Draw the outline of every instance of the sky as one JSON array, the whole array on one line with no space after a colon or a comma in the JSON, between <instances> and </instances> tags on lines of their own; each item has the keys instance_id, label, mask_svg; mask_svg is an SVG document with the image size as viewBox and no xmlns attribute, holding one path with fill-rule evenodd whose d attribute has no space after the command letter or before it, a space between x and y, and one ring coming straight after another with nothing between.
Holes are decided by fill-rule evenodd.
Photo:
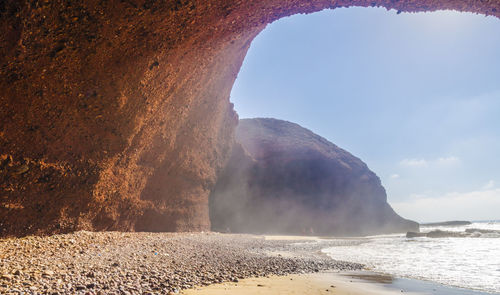
<instances>
[{"instance_id":1,"label":"sky","mask_svg":"<svg viewBox=\"0 0 500 295\"><path fill-rule=\"evenodd\" d=\"M252 43L231 93L231 99L240 118L269 117L291 121L311 130L363 160L380 178L387 191L389 204L402 216L421 222L452 220L500 220L500 20L493 17L450 11L423 13L400 13L380 8L342 8L305 15L297 15L281 19L269 25Z\"/></svg>"}]
</instances>

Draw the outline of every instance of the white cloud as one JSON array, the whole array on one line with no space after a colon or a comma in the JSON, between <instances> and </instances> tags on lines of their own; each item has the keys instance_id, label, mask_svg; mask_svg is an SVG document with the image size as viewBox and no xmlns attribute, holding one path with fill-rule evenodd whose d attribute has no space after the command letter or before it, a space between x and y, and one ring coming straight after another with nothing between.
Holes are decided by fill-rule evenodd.
<instances>
[{"instance_id":1,"label":"white cloud","mask_svg":"<svg viewBox=\"0 0 500 295\"><path fill-rule=\"evenodd\" d=\"M425 194L411 194L410 197L410 199L421 199L429 197Z\"/></svg>"},{"instance_id":2,"label":"white cloud","mask_svg":"<svg viewBox=\"0 0 500 295\"><path fill-rule=\"evenodd\" d=\"M448 156L446 157L440 157L436 159L432 160L420 159L404 159L399 162L400 165L407 167L418 167L439 166L441 167L455 165L460 163L461 162L459 158L454 156Z\"/></svg>"},{"instance_id":3,"label":"white cloud","mask_svg":"<svg viewBox=\"0 0 500 295\"><path fill-rule=\"evenodd\" d=\"M424 167L428 165L428 162L424 159L402 159L404 160L400 161L400 165L411 167Z\"/></svg>"},{"instance_id":4,"label":"white cloud","mask_svg":"<svg viewBox=\"0 0 500 295\"><path fill-rule=\"evenodd\" d=\"M398 174L392 174L390 177L391 179L395 179L400 178L400 175Z\"/></svg>"},{"instance_id":5,"label":"white cloud","mask_svg":"<svg viewBox=\"0 0 500 295\"><path fill-rule=\"evenodd\" d=\"M489 190L494 188L495 187L495 183L494 180L490 180L489 182L485 184L482 188L484 190Z\"/></svg>"},{"instance_id":6,"label":"white cloud","mask_svg":"<svg viewBox=\"0 0 500 295\"><path fill-rule=\"evenodd\" d=\"M453 220L485 220L500 219L500 189L490 189L488 190L482 190L467 192L453 192L440 196L436 197L417 195L412 196L408 201L391 203L396 212L404 217L422 222Z\"/></svg>"},{"instance_id":7,"label":"white cloud","mask_svg":"<svg viewBox=\"0 0 500 295\"><path fill-rule=\"evenodd\" d=\"M460 163L460 159L454 156L451 156L447 157L442 157L438 158L437 163L437 164L444 165L452 165Z\"/></svg>"}]
</instances>

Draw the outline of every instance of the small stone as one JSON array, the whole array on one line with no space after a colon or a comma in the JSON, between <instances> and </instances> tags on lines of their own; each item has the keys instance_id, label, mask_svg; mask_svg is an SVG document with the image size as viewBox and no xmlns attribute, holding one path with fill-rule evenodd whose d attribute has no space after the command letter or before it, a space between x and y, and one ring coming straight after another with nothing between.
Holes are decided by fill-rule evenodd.
<instances>
[{"instance_id":1,"label":"small stone","mask_svg":"<svg viewBox=\"0 0 500 295\"><path fill-rule=\"evenodd\" d=\"M13 277L14 276L7 274L5 274L1 276L1 279L7 280L11 280Z\"/></svg>"},{"instance_id":2,"label":"small stone","mask_svg":"<svg viewBox=\"0 0 500 295\"><path fill-rule=\"evenodd\" d=\"M53 276L54 274L54 272L50 270L45 270L47 271L44 271L42 275L45 276Z\"/></svg>"},{"instance_id":3,"label":"small stone","mask_svg":"<svg viewBox=\"0 0 500 295\"><path fill-rule=\"evenodd\" d=\"M13 174L18 175L20 175L26 173L29 169L29 165L28 167L25 163L24 165L22 165L16 169L13 173Z\"/></svg>"},{"instance_id":4,"label":"small stone","mask_svg":"<svg viewBox=\"0 0 500 295\"><path fill-rule=\"evenodd\" d=\"M86 287L81 285L77 285L79 286L75 286L75 289L78 291L86 289Z\"/></svg>"},{"instance_id":5,"label":"small stone","mask_svg":"<svg viewBox=\"0 0 500 295\"><path fill-rule=\"evenodd\" d=\"M16 270L13 274L17 276L21 275L23 273L19 270Z\"/></svg>"}]
</instances>

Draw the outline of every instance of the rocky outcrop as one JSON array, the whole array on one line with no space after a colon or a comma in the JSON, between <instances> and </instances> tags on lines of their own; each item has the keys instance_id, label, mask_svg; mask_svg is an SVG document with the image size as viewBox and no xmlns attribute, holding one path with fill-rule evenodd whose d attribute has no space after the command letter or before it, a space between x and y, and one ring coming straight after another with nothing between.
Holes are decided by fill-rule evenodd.
<instances>
[{"instance_id":1,"label":"rocky outcrop","mask_svg":"<svg viewBox=\"0 0 500 295\"><path fill-rule=\"evenodd\" d=\"M218 180L214 190L210 196L210 215L213 229L221 231L260 233L340 235L362 235L413 231L418 230L418 223L400 218L387 203L385 190L381 184L380 180L361 160L312 132L296 124L276 119L245 119L240 121L236 131L236 141L231 158Z\"/></svg>"},{"instance_id":2,"label":"rocky outcrop","mask_svg":"<svg viewBox=\"0 0 500 295\"><path fill-rule=\"evenodd\" d=\"M500 230L481 229L473 228L468 228L461 232L457 231L452 231L434 230L427 232L407 232L406 237L409 238L423 237L432 238L463 238L467 237L492 238L500 238Z\"/></svg>"},{"instance_id":3,"label":"rocky outcrop","mask_svg":"<svg viewBox=\"0 0 500 295\"><path fill-rule=\"evenodd\" d=\"M473 223L469 221L446 221L444 222L426 223L421 224L421 226L433 227L434 226L451 226L449 227L458 226L470 225Z\"/></svg>"},{"instance_id":4,"label":"rocky outcrop","mask_svg":"<svg viewBox=\"0 0 500 295\"><path fill-rule=\"evenodd\" d=\"M407 232L406 237L409 238L421 237L438 238L458 237L462 237L465 236L465 233L449 231L435 230L428 232L413 232L411 231Z\"/></svg>"},{"instance_id":5,"label":"rocky outcrop","mask_svg":"<svg viewBox=\"0 0 500 295\"><path fill-rule=\"evenodd\" d=\"M97 230L133 230L176 231L209 229L208 208L208 194L215 182L217 171L224 163L228 156L237 119L228 99L233 82L252 39L269 23L284 16L346 6L382 6L403 11L422 11L447 8L496 15L500 14L499 1L427 0L384 1L266 0L244 1L223 0L209 1L170 0L48 1L2 0L0 7L0 236L65 232L78 229Z\"/></svg>"}]
</instances>

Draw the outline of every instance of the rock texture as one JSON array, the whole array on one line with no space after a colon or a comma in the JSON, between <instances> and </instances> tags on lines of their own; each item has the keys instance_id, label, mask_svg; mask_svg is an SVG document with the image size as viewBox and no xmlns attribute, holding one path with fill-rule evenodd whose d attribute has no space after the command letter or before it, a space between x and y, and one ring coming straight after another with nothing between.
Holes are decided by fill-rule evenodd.
<instances>
[{"instance_id":1,"label":"rock texture","mask_svg":"<svg viewBox=\"0 0 500 295\"><path fill-rule=\"evenodd\" d=\"M221 175L210 197L210 211L213 230L227 230L236 232L338 235L358 235L418 231L418 223L400 218L387 203L385 190L381 184L380 180L361 160L312 132L294 123L273 119L245 119L240 121L236 131L236 145L227 166Z\"/></svg>"},{"instance_id":2,"label":"rock texture","mask_svg":"<svg viewBox=\"0 0 500 295\"><path fill-rule=\"evenodd\" d=\"M56 294L85 295L108 294L153 295L166 295L179 294L181 290L199 286L225 282L237 283L242 278L310 272L328 271L351 271L363 269L363 265L333 260L319 251L324 248L345 245L345 241L331 240L321 240L310 242L295 240L270 241L260 237L245 235L234 235L211 233L146 233L90 232L81 231L75 233L43 237L33 236L20 238L0 239L0 294L5 295L29 294L34 295Z\"/></svg>"},{"instance_id":3,"label":"rock texture","mask_svg":"<svg viewBox=\"0 0 500 295\"><path fill-rule=\"evenodd\" d=\"M251 41L267 24L284 16L346 6L382 6L403 11L422 11L447 8L500 16L500 1L430 0L311 1L299 0L266 0L244 1L222 0L117 0L55 1L2 0L0 7L0 236L55 233L81 229L94 230L141 230L162 231L209 230L208 195L215 181L217 172L228 156L237 119L228 101L230 90Z\"/></svg>"}]
</instances>

